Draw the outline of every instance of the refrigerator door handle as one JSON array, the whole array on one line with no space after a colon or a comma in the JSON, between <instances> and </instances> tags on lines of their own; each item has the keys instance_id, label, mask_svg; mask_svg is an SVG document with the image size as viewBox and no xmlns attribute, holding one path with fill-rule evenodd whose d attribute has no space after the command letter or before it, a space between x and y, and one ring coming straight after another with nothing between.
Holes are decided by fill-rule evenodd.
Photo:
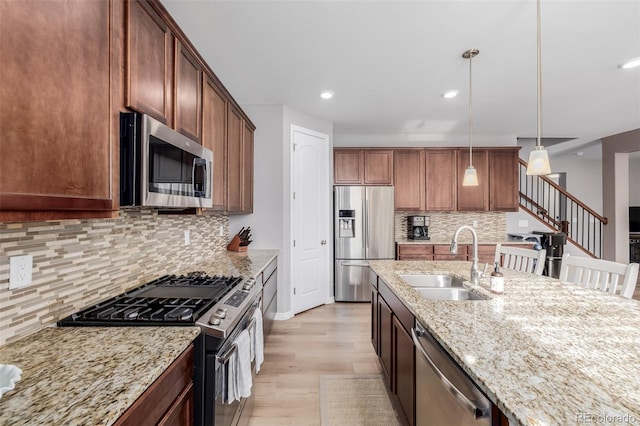
<instances>
[{"instance_id":1,"label":"refrigerator door handle","mask_svg":"<svg viewBox=\"0 0 640 426\"><path fill-rule=\"evenodd\" d=\"M368 267L370 266L368 262L363 262L365 263L359 262L344 261L340 263L341 266L356 267Z\"/></svg>"},{"instance_id":2,"label":"refrigerator door handle","mask_svg":"<svg viewBox=\"0 0 640 426\"><path fill-rule=\"evenodd\" d=\"M367 258L369 257L368 248L369 235L368 216L368 192L365 187L364 191L365 195L362 202L363 206L363 236L364 234L363 243L363 247L365 256L363 257Z\"/></svg>"}]
</instances>

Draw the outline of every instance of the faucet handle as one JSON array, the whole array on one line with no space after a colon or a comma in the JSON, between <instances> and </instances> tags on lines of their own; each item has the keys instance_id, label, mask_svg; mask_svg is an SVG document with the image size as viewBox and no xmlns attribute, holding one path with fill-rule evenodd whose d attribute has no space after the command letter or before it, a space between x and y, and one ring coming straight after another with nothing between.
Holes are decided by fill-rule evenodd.
<instances>
[{"instance_id":1,"label":"faucet handle","mask_svg":"<svg viewBox=\"0 0 640 426\"><path fill-rule=\"evenodd\" d=\"M480 276L481 277L485 277L487 272L488 267L488 263L485 263L483 270Z\"/></svg>"}]
</instances>

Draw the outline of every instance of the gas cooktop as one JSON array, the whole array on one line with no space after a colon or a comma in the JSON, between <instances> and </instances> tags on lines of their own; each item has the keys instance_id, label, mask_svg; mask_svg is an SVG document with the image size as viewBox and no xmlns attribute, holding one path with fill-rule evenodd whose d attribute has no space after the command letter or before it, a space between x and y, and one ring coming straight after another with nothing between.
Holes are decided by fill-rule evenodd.
<instances>
[{"instance_id":1,"label":"gas cooktop","mask_svg":"<svg viewBox=\"0 0 640 426\"><path fill-rule=\"evenodd\" d=\"M243 281L243 277L210 276L203 272L193 272L186 275L166 275L151 282L95 305L87 308L58 321L58 326L77 326L166 325L194 325L197 320Z\"/></svg>"}]
</instances>

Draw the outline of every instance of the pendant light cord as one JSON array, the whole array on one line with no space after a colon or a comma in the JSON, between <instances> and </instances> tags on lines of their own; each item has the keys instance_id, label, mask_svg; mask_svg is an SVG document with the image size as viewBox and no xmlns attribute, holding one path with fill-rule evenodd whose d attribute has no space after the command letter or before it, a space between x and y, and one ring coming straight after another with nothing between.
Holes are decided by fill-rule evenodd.
<instances>
[{"instance_id":1,"label":"pendant light cord","mask_svg":"<svg viewBox=\"0 0 640 426\"><path fill-rule=\"evenodd\" d=\"M536 147L541 147L542 122L542 89L541 66L541 21L540 4L540 0L537 0L537 134Z\"/></svg>"},{"instance_id":2,"label":"pendant light cord","mask_svg":"<svg viewBox=\"0 0 640 426\"><path fill-rule=\"evenodd\" d=\"M472 128L473 124L472 105L472 65L473 51L469 57L469 167L472 167Z\"/></svg>"}]
</instances>

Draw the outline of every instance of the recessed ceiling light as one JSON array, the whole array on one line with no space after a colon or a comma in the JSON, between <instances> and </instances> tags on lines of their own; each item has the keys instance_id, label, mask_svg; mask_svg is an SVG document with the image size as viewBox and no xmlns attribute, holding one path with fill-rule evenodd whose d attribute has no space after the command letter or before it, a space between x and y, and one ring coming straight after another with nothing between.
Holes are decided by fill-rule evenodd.
<instances>
[{"instance_id":1,"label":"recessed ceiling light","mask_svg":"<svg viewBox=\"0 0 640 426\"><path fill-rule=\"evenodd\" d=\"M444 98L449 99L456 97L460 92L459 90L449 90L442 95Z\"/></svg>"},{"instance_id":2,"label":"recessed ceiling light","mask_svg":"<svg viewBox=\"0 0 640 426\"><path fill-rule=\"evenodd\" d=\"M324 99L330 99L334 96L334 92L330 91L324 91L319 95Z\"/></svg>"},{"instance_id":3,"label":"recessed ceiling light","mask_svg":"<svg viewBox=\"0 0 640 426\"><path fill-rule=\"evenodd\" d=\"M583 156L584 154L584 152L582 151L577 151L579 152L574 152L574 155L579 156Z\"/></svg>"},{"instance_id":4,"label":"recessed ceiling light","mask_svg":"<svg viewBox=\"0 0 640 426\"><path fill-rule=\"evenodd\" d=\"M624 63L619 65L620 68L625 69L634 68L640 66L640 57L636 57L638 58L634 58Z\"/></svg>"}]
</instances>

